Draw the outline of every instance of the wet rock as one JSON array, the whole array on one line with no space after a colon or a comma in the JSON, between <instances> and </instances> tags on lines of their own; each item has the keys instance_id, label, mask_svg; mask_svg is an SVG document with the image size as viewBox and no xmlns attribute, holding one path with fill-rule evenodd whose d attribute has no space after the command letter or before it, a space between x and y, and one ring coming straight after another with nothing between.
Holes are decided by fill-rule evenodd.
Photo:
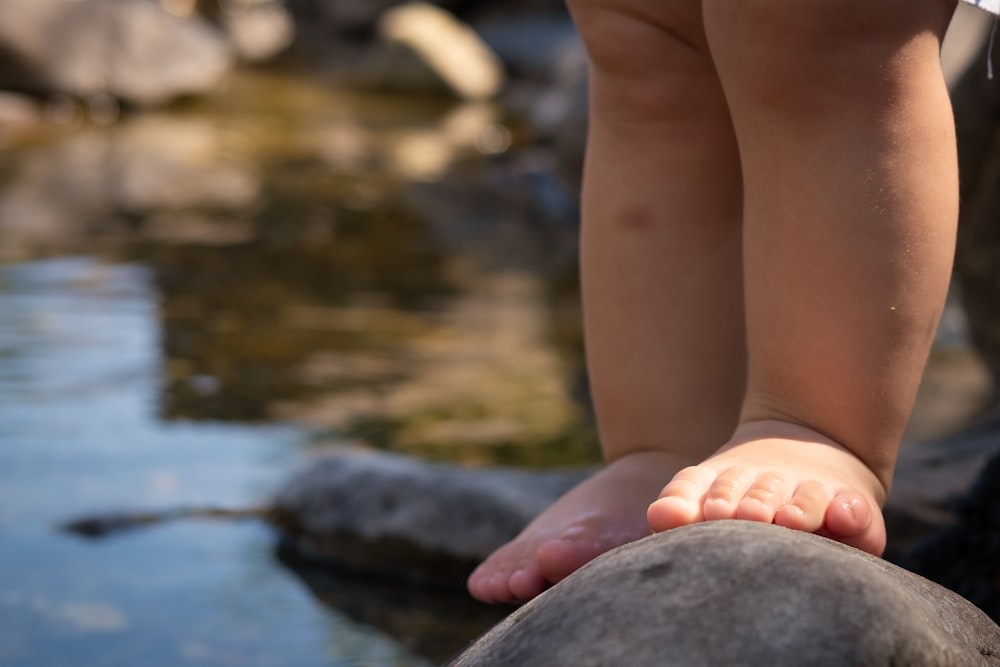
<instances>
[{"instance_id":1,"label":"wet rock","mask_svg":"<svg viewBox=\"0 0 1000 667\"><path fill-rule=\"evenodd\" d=\"M978 609L952 592L875 557L816 536L751 522L711 522L674 530L627 545L599 558L510 616L453 662L454 667L552 666L645 665L900 665L943 666L1000 664L1000 629Z\"/></svg>"},{"instance_id":2,"label":"wet rock","mask_svg":"<svg viewBox=\"0 0 1000 667\"><path fill-rule=\"evenodd\" d=\"M175 16L152 0L5 0L0 6L0 48L7 57L0 69L0 86L40 93L65 93L84 98L107 93L137 105L156 105L176 97L205 91L214 86L230 66L231 58L224 38L197 15Z\"/></svg>"},{"instance_id":3,"label":"wet rock","mask_svg":"<svg viewBox=\"0 0 1000 667\"><path fill-rule=\"evenodd\" d=\"M378 32L384 46L374 54L370 69L370 83L382 88L419 92L447 90L463 100L484 100L494 97L503 86L504 76L502 63L471 28L443 9L426 3L416 2L390 9L379 17Z\"/></svg>"},{"instance_id":4,"label":"wet rock","mask_svg":"<svg viewBox=\"0 0 1000 667\"><path fill-rule=\"evenodd\" d=\"M304 554L329 560L352 569L461 588L472 569L493 550L515 536L540 511L583 478L584 472L539 472L505 469L470 469L426 463L398 455L344 449L320 459L289 481L276 497L272 519Z\"/></svg>"}]
</instances>

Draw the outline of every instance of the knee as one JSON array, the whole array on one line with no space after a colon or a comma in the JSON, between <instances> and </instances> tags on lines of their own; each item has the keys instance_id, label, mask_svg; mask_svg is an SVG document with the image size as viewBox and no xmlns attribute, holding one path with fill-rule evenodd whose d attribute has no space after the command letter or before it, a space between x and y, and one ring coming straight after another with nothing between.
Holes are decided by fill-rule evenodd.
<instances>
[{"instance_id":1,"label":"knee","mask_svg":"<svg viewBox=\"0 0 1000 667\"><path fill-rule=\"evenodd\" d=\"M718 81L707 50L701 20L699 3L686 1L665 3L671 9L646 11L646 3L627 0L566 0L590 60L595 111L599 112L604 102L615 108L616 113L663 119L704 107L708 101L720 98Z\"/></svg>"},{"instance_id":2,"label":"knee","mask_svg":"<svg viewBox=\"0 0 1000 667\"><path fill-rule=\"evenodd\" d=\"M767 105L802 104L811 100L824 104L838 100L860 100L870 96L899 97L900 87L921 74L922 64L938 70L940 44L957 0L818 0L804 3L799 0L704 0L705 28L710 51L727 92Z\"/></svg>"}]
</instances>

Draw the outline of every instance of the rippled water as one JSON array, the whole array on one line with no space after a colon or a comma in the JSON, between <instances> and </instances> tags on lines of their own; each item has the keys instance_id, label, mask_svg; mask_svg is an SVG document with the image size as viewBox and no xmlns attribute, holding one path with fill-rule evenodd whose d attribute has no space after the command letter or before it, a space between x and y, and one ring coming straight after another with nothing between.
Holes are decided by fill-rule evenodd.
<instances>
[{"instance_id":1,"label":"rippled water","mask_svg":"<svg viewBox=\"0 0 1000 667\"><path fill-rule=\"evenodd\" d=\"M148 269L134 265L109 265L87 257L34 262L4 267L0 273L0 584L0 662L6 665L324 665L357 664L417 665L425 663L392 640L316 604L299 582L275 562L271 532L256 522L177 522L101 542L88 542L55 529L66 518L95 511L201 505L243 507L260 503L287 471L304 433L294 427L166 422L157 415L161 376L157 294Z\"/></svg>"},{"instance_id":2,"label":"rippled water","mask_svg":"<svg viewBox=\"0 0 1000 667\"><path fill-rule=\"evenodd\" d=\"M111 127L84 125L52 131L0 156L0 665L422 665L441 660L461 636L429 643L392 605L405 604L430 614L448 599L395 602L400 593L381 584L343 580L319 599L277 559L275 534L256 519L178 520L91 541L66 532L59 525L83 515L199 508L258 508L315 447L360 443L438 459L535 464L591 460L595 451L582 395L570 206L539 155L507 150L516 133L496 107L340 93L289 77L239 74L219 95L196 106L130 116Z\"/></svg>"}]
</instances>

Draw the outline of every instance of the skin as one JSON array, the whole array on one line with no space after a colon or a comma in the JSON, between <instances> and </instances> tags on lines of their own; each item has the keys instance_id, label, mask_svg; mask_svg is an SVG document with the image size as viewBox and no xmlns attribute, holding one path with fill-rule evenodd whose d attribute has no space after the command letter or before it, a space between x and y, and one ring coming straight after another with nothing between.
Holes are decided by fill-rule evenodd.
<instances>
[{"instance_id":1,"label":"skin","mask_svg":"<svg viewBox=\"0 0 1000 667\"><path fill-rule=\"evenodd\" d=\"M571 0L570 7L591 59L591 119L583 192L582 280L589 367L607 467L562 498L480 566L468 583L473 596L492 603L528 600L602 552L645 535L701 521L733 518L766 522L821 534L877 555L885 548L885 529L880 510L888 491L898 447L945 298L957 223L957 174L954 129L937 53L955 3L941 0L676 0L664 4L637 0Z\"/></svg>"}]
</instances>

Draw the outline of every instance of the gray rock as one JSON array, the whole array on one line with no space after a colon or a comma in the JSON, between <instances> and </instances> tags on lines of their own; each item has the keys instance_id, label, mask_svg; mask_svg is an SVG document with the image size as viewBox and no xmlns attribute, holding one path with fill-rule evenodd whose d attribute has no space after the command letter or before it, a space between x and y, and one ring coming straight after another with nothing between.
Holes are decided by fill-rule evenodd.
<instances>
[{"instance_id":1,"label":"gray rock","mask_svg":"<svg viewBox=\"0 0 1000 667\"><path fill-rule=\"evenodd\" d=\"M296 476L276 496L272 519L308 555L322 557L356 569L463 587L465 578L477 564L499 546L508 541L549 504L582 479L586 472L540 472L506 469L472 469L426 463L398 455L344 449L319 459Z\"/></svg>"},{"instance_id":2,"label":"gray rock","mask_svg":"<svg viewBox=\"0 0 1000 667\"><path fill-rule=\"evenodd\" d=\"M159 4L150 0L5 0L0 5L0 49L7 57L0 69L0 86L46 93L60 92L82 97L110 94L138 105L156 105L179 96L202 92L216 85L231 64L231 56L224 38L198 15L183 17L171 15Z\"/></svg>"},{"instance_id":3,"label":"gray rock","mask_svg":"<svg viewBox=\"0 0 1000 667\"><path fill-rule=\"evenodd\" d=\"M604 555L514 613L454 661L454 667L552 666L665 665L857 666L886 665L956 666L1000 664L1000 630L986 615L952 592L874 557L823 538L768 525L746 522L713 522L690 526L641 540Z\"/></svg>"}]
</instances>

